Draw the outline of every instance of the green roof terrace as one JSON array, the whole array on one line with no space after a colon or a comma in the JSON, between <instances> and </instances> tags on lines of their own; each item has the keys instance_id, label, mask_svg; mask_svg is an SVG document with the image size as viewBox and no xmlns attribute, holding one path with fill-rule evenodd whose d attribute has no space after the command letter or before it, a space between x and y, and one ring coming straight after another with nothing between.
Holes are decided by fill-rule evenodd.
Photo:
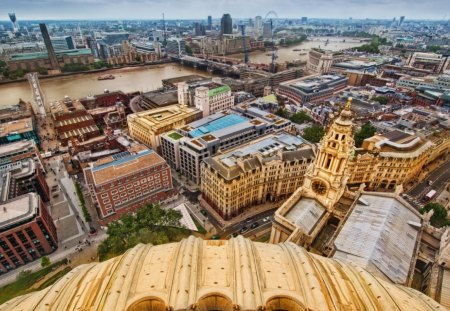
<instances>
[{"instance_id":1,"label":"green roof terrace","mask_svg":"<svg viewBox=\"0 0 450 311\"><path fill-rule=\"evenodd\" d=\"M168 134L168 137L173 138L171 139L177 140L181 139L183 136L180 134L176 132L172 132Z\"/></svg>"},{"instance_id":2,"label":"green roof terrace","mask_svg":"<svg viewBox=\"0 0 450 311\"><path fill-rule=\"evenodd\" d=\"M216 96L223 93L230 91L231 91L231 89L228 85L225 85L215 88L209 90L208 95L209 97Z\"/></svg>"}]
</instances>

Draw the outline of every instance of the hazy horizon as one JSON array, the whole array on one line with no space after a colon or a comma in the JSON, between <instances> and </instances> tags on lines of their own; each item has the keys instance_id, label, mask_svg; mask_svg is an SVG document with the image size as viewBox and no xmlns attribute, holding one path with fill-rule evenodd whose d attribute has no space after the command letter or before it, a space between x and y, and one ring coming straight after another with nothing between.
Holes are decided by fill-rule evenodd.
<instances>
[{"instance_id":1,"label":"hazy horizon","mask_svg":"<svg viewBox=\"0 0 450 311\"><path fill-rule=\"evenodd\" d=\"M447 20L447 12L439 12L439 8L446 8L450 11L447 0L431 0L427 2L412 3L406 0L398 0L394 2L387 0L330 0L326 1L292 0L271 1L267 0L252 0L248 2L242 2L238 0L220 0L212 2L196 0L185 1L181 0L77 0L5 0L2 5L4 16L0 17L4 21L8 20L7 12L15 12L18 20L27 20L115 20L119 19L154 20L160 19L163 11L167 20L186 19L205 19L209 15L216 19L221 17L223 13L230 13L233 18L249 18L259 15L263 17L270 11L276 11L279 18L298 18L305 16L310 18L361 19L390 19L404 16L409 19Z\"/></svg>"}]
</instances>

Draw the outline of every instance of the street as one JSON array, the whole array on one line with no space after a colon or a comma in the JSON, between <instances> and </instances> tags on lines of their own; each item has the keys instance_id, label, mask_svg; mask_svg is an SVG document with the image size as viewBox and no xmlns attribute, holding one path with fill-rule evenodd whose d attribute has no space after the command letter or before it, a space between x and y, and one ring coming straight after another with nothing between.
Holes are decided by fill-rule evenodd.
<instances>
[{"instance_id":1,"label":"street","mask_svg":"<svg viewBox=\"0 0 450 311\"><path fill-rule=\"evenodd\" d=\"M443 189L444 190L450 179L450 158L448 160L439 165L437 168L430 173L419 183L407 192L405 197L414 207L419 208L423 207L424 203L421 201L426 194L433 189L438 193L435 195L435 199Z\"/></svg>"}]
</instances>

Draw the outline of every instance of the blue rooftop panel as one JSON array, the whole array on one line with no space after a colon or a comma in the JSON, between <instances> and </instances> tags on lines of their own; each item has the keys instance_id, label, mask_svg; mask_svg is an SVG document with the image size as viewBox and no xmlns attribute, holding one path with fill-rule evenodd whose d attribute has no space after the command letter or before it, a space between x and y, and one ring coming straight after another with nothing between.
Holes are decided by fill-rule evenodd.
<instances>
[{"instance_id":1,"label":"blue rooftop panel","mask_svg":"<svg viewBox=\"0 0 450 311\"><path fill-rule=\"evenodd\" d=\"M205 124L202 126L196 129L190 131L189 134L190 137L195 138L201 136L205 134L224 129L225 128L241 123L248 121L248 119L239 115L233 114L231 114L218 119L217 119Z\"/></svg>"}]
</instances>

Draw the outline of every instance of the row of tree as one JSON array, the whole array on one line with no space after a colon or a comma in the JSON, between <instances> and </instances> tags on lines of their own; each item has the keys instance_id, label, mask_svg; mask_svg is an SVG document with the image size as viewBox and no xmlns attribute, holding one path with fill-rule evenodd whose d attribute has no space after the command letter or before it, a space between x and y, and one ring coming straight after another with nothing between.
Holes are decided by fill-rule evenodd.
<instances>
[{"instance_id":1,"label":"row of tree","mask_svg":"<svg viewBox=\"0 0 450 311\"><path fill-rule=\"evenodd\" d=\"M190 231L181 227L180 222L182 216L180 212L172 209L164 209L156 205L147 205L137 210L135 214L124 214L119 220L111 222L107 226L107 231L108 237L98 246L98 253L100 261L106 260L122 254L127 250L140 243L157 245L175 241L179 241L190 234Z\"/></svg>"}]
</instances>

